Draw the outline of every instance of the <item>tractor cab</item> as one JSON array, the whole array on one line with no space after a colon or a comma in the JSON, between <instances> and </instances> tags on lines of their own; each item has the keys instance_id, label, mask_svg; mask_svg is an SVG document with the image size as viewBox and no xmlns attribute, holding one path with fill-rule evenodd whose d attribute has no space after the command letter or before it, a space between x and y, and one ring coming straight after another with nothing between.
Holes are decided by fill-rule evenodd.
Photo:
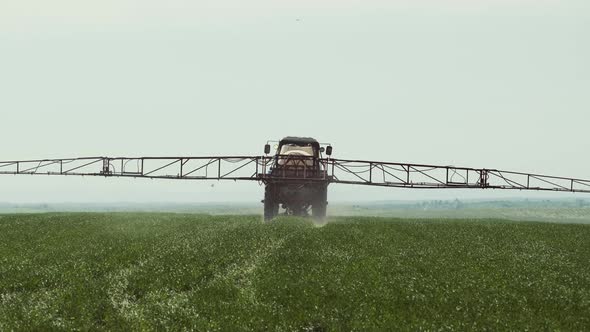
<instances>
[{"instance_id":1,"label":"tractor cab","mask_svg":"<svg viewBox=\"0 0 590 332\"><path fill-rule=\"evenodd\" d=\"M292 176L296 174L305 177L306 175L317 176L321 167L320 160L323 156L324 151L329 156L332 150L331 146L326 147L321 147L320 143L315 139L306 137L293 137L289 136L282 139L277 143L271 173L277 175L279 173ZM265 145L265 153L270 154L270 144Z\"/></svg>"},{"instance_id":2,"label":"tractor cab","mask_svg":"<svg viewBox=\"0 0 590 332\"><path fill-rule=\"evenodd\" d=\"M318 142L314 139L310 138L287 137L280 140L276 155L276 167L318 167L318 159L320 156L320 147Z\"/></svg>"}]
</instances>

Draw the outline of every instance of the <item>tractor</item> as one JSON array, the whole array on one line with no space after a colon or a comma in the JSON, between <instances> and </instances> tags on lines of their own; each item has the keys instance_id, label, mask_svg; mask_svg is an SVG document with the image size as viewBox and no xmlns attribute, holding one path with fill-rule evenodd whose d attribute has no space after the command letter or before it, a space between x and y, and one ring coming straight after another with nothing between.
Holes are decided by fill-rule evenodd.
<instances>
[{"instance_id":1,"label":"tractor","mask_svg":"<svg viewBox=\"0 0 590 332\"><path fill-rule=\"evenodd\" d=\"M324 152L329 157L332 153L332 145L323 146L316 139L304 137L285 137L275 146L276 150L269 168L263 179L265 187L264 202L264 220L269 221L279 214L279 208L285 209L284 214L296 216L308 216L311 209L311 215L317 219L325 219L327 206L327 190L331 177L328 176L326 160L323 156ZM268 142L265 146L265 154L267 155L272 151Z\"/></svg>"}]
</instances>

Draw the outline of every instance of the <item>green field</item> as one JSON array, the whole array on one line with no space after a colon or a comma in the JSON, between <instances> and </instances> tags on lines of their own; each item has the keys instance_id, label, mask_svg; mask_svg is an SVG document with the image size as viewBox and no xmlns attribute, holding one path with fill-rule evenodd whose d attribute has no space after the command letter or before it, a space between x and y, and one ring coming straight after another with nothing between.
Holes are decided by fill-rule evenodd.
<instances>
[{"instance_id":1,"label":"green field","mask_svg":"<svg viewBox=\"0 0 590 332\"><path fill-rule=\"evenodd\" d=\"M321 331L342 330L590 330L590 225L502 221L498 220L413 220L355 217L339 217L320 227L304 219L280 218L271 224L263 224L258 216L215 216L188 214L94 213L0 215L0 330L225 330Z\"/></svg>"}]
</instances>

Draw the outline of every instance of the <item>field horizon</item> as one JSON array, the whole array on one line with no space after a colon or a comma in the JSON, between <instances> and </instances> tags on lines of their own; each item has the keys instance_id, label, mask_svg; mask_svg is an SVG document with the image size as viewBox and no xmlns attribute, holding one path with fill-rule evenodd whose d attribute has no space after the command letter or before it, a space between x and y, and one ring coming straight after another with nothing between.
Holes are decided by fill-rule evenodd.
<instances>
[{"instance_id":1,"label":"field horizon","mask_svg":"<svg viewBox=\"0 0 590 332\"><path fill-rule=\"evenodd\" d=\"M590 200L577 198L547 198L543 199L510 198L506 199L480 199L460 200L456 199L438 200L389 200L337 202L330 203L328 207L328 217L348 217L346 216L433 219L443 218L452 219L503 219L523 221L538 221L566 223L590 223ZM70 202L54 203L45 202L31 203L18 203L0 202L0 214L23 213L94 212L114 212L189 213L219 215L258 215L262 213L263 205L259 202L252 202L104 202L98 203Z\"/></svg>"}]
</instances>

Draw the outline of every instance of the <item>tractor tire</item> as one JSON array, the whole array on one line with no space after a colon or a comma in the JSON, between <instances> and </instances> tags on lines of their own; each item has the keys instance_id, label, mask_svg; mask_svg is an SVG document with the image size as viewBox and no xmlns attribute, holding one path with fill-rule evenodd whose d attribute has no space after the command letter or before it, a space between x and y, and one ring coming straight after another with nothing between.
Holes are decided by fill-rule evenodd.
<instances>
[{"instance_id":1,"label":"tractor tire","mask_svg":"<svg viewBox=\"0 0 590 332\"><path fill-rule=\"evenodd\" d=\"M278 215L279 204L276 195L276 191L273 185L267 184L265 188L264 205L264 222L268 222Z\"/></svg>"},{"instance_id":2,"label":"tractor tire","mask_svg":"<svg viewBox=\"0 0 590 332\"><path fill-rule=\"evenodd\" d=\"M327 186L321 186L317 191L316 196L312 204L312 216L316 219L321 220L325 219L326 215L328 202L327 201Z\"/></svg>"}]
</instances>

